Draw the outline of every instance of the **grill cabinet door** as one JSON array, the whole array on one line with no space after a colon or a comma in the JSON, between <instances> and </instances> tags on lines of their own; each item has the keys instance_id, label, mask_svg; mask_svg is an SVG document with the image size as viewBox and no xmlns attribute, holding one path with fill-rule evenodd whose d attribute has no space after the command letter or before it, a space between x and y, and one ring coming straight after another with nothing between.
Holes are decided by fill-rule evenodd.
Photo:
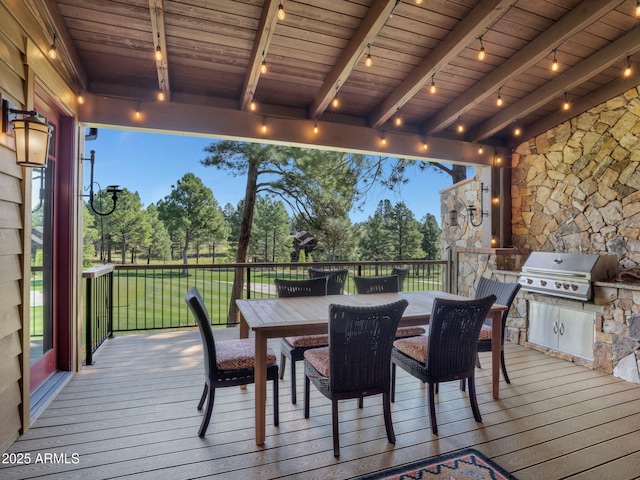
<instances>
[{"instance_id":1,"label":"grill cabinet door","mask_svg":"<svg viewBox=\"0 0 640 480\"><path fill-rule=\"evenodd\" d=\"M558 349L558 315L555 308L547 304L531 301L529 304L529 341L538 345L553 349Z\"/></svg>"},{"instance_id":2,"label":"grill cabinet door","mask_svg":"<svg viewBox=\"0 0 640 480\"><path fill-rule=\"evenodd\" d=\"M559 308L559 335L558 350L593 361L594 329L595 315L592 313L564 308Z\"/></svg>"}]
</instances>

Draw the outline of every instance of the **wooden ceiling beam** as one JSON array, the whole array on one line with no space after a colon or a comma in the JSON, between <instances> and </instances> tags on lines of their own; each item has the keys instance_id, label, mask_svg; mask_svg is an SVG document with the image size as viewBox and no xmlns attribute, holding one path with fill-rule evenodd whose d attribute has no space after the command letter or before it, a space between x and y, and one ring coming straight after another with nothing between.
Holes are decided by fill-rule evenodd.
<instances>
[{"instance_id":1,"label":"wooden ceiling beam","mask_svg":"<svg viewBox=\"0 0 640 480\"><path fill-rule=\"evenodd\" d=\"M265 0L261 15L248 64L247 72L241 94L239 108L246 111L255 94L260 75L260 69L262 62L266 56L272 37L273 30L278 22L277 13L279 4L279 0Z\"/></svg>"},{"instance_id":2,"label":"wooden ceiling beam","mask_svg":"<svg viewBox=\"0 0 640 480\"><path fill-rule=\"evenodd\" d=\"M511 4L513 0L492 0L480 2L458 25L411 73L392 94L387 97L372 113L369 117L368 122L373 128L381 126L392 116L432 78L435 73L450 62L454 58L476 38L485 32L488 27L504 14Z\"/></svg>"},{"instance_id":3,"label":"wooden ceiling beam","mask_svg":"<svg viewBox=\"0 0 640 480\"><path fill-rule=\"evenodd\" d=\"M621 77L601 87L593 92L589 95L572 102L571 109L567 111L559 110L557 114L546 116L534 124L527 126L526 133L526 138L520 138L512 142L508 147L514 149L528 139L533 138L548 131L573 118L620 95L637 86L637 80L632 77Z\"/></svg>"},{"instance_id":4,"label":"wooden ceiling beam","mask_svg":"<svg viewBox=\"0 0 640 480\"><path fill-rule=\"evenodd\" d=\"M163 92L165 96L165 101L170 101L171 97L169 80L168 57L165 26L164 7L164 0L149 0L150 15L154 48L154 55L159 46L162 57L159 61L156 57L156 67L158 79L159 90Z\"/></svg>"},{"instance_id":5,"label":"wooden ceiling beam","mask_svg":"<svg viewBox=\"0 0 640 480\"><path fill-rule=\"evenodd\" d=\"M479 141L488 137L520 118L560 96L564 93L583 83L585 78L593 77L623 58L640 50L640 26L620 38L592 55L519 101L518 101L470 131L466 137L471 141Z\"/></svg>"},{"instance_id":6,"label":"wooden ceiling beam","mask_svg":"<svg viewBox=\"0 0 640 480\"><path fill-rule=\"evenodd\" d=\"M552 50L623 2L619 0L584 0L579 6L573 9L557 21L521 50L468 90L435 115L423 125L424 134L432 134L442 131L462 115L490 95L494 94L503 85L511 79L528 69L548 55Z\"/></svg>"},{"instance_id":7,"label":"wooden ceiling beam","mask_svg":"<svg viewBox=\"0 0 640 480\"><path fill-rule=\"evenodd\" d=\"M367 46L373 42L382 28L383 28L398 2L394 0L376 0L369 10L329 74L326 78L310 106L308 115L312 119L316 119L325 111L329 104L351 73Z\"/></svg>"}]
</instances>

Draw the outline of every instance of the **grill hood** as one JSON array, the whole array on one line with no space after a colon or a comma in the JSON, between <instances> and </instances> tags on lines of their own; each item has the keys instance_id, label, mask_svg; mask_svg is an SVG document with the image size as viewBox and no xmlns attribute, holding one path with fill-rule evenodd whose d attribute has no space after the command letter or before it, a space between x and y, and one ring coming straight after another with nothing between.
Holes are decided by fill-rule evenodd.
<instances>
[{"instance_id":1,"label":"grill hood","mask_svg":"<svg viewBox=\"0 0 640 480\"><path fill-rule=\"evenodd\" d=\"M616 277L619 271L619 260L616 255L602 254L577 254L546 252L532 252L522 267L522 273L519 280L523 290L550 295L587 301L591 300L593 295L592 282Z\"/></svg>"}]
</instances>

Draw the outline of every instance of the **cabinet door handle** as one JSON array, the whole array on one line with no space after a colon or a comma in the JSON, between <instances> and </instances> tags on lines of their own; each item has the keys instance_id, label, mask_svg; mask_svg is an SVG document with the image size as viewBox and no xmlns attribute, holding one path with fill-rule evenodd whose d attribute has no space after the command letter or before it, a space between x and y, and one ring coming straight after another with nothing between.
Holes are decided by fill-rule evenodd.
<instances>
[{"instance_id":1,"label":"cabinet door handle","mask_svg":"<svg viewBox=\"0 0 640 480\"><path fill-rule=\"evenodd\" d=\"M559 322L555 321L554 320L553 329L554 334L557 334L558 332L558 323Z\"/></svg>"},{"instance_id":2,"label":"cabinet door handle","mask_svg":"<svg viewBox=\"0 0 640 480\"><path fill-rule=\"evenodd\" d=\"M563 335L565 330L564 325L564 323L561 323L560 326L560 330L559 328L560 334L561 335Z\"/></svg>"}]
</instances>

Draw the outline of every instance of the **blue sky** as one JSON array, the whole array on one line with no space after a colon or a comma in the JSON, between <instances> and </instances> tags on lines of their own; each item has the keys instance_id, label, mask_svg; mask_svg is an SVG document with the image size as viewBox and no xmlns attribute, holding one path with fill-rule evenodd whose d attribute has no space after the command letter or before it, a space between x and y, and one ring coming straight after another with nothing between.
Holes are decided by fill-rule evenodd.
<instances>
[{"instance_id":1,"label":"blue sky","mask_svg":"<svg viewBox=\"0 0 640 480\"><path fill-rule=\"evenodd\" d=\"M207 138L149 133L99 128L97 140L85 142L85 158L89 158L91 150L95 150L94 181L99 183L102 188L113 184L138 192L145 207L160 200L170 193L172 185L186 173L190 172L201 178L204 184L211 189L216 200L221 207L228 203L235 205L244 197L245 177L234 177L228 173L209 167L203 167L199 161L205 157L203 148L214 140ZM363 211L351 212L350 217L354 223L363 221L373 214L380 200L387 198L393 203L403 201L413 212L416 219L420 220L428 213L432 213L440 224L439 190L451 184L450 177L430 170L420 173L416 171L409 172L410 182L402 186L398 192L379 190L369 194ZM85 166L85 188L89 182L89 162Z\"/></svg>"}]
</instances>

